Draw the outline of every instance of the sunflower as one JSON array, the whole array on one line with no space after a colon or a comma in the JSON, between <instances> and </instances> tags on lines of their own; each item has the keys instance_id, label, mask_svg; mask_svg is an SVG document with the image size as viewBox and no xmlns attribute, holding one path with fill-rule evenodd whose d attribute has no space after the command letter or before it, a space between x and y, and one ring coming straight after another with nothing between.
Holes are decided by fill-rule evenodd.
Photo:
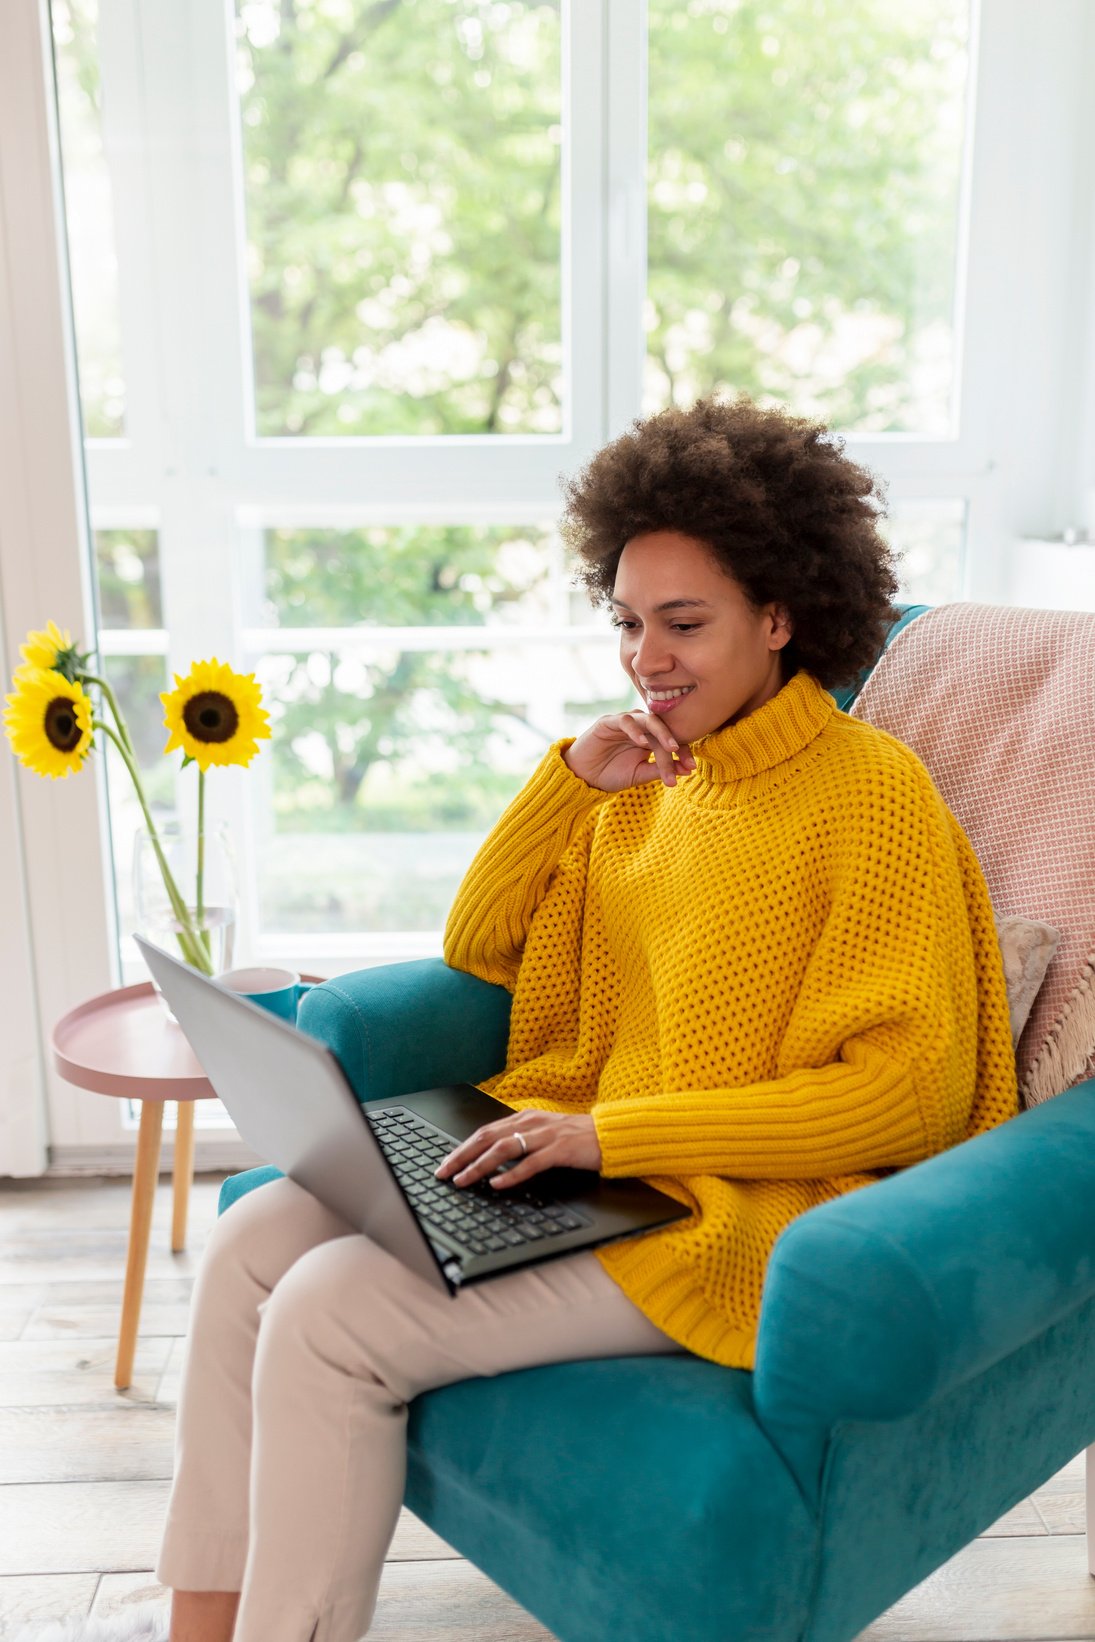
<instances>
[{"instance_id":1,"label":"sunflower","mask_svg":"<svg viewBox=\"0 0 1095 1642\"><path fill-rule=\"evenodd\" d=\"M81 653L73 643L70 630L60 630L51 619L45 630L28 632L26 643L19 648L24 663L16 669L14 677L16 682L30 670L36 669L57 671L69 682L75 682L79 674L87 671L87 664L94 652Z\"/></svg>"},{"instance_id":2,"label":"sunflower","mask_svg":"<svg viewBox=\"0 0 1095 1642\"><path fill-rule=\"evenodd\" d=\"M271 737L267 713L261 708L261 694L254 674L242 675L216 660L194 662L185 678L175 673L176 690L160 693L165 709L164 725L171 733L164 750L166 754L181 747L188 758L197 762L202 773L211 765L247 765L258 750L257 739Z\"/></svg>"},{"instance_id":3,"label":"sunflower","mask_svg":"<svg viewBox=\"0 0 1095 1642\"><path fill-rule=\"evenodd\" d=\"M92 702L78 682L70 681L59 671L35 666L27 662L15 675L16 692L6 697L5 729L16 755L29 769L43 776L66 777L71 771L79 770L92 744Z\"/></svg>"}]
</instances>

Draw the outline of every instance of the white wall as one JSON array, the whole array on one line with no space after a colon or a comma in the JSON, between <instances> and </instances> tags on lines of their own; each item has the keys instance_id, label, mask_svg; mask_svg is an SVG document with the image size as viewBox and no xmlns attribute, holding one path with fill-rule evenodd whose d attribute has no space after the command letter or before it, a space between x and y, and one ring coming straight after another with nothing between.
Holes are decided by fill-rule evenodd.
<instances>
[{"instance_id":1,"label":"white wall","mask_svg":"<svg viewBox=\"0 0 1095 1642\"><path fill-rule=\"evenodd\" d=\"M59 273L58 228L53 201L42 13L35 4L6 6L0 24L0 108L22 139L0 145L0 611L5 682L27 631L51 619L84 635L91 630L78 419L74 405L70 326ZM98 770L61 780L46 780L16 766L5 746L0 784L0 996L4 1027L0 1035L0 1174L38 1174L43 1166L46 1123L44 1099L73 1113L77 1127L93 1135L107 1102L79 1094L57 1078L48 1061L48 1026L73 1005L113 984L114 962L105 893L104 809Z\"/></svg>"}]
</instances>

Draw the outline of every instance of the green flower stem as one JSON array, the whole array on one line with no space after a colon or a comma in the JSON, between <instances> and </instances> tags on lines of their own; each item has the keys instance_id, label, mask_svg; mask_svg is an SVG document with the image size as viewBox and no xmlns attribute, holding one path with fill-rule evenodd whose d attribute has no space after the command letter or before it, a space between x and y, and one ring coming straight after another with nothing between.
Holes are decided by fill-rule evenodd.
<instances>
[{"instance_id":1,"label":"green flower stem","mask_svg":"<svg viewBox=\"0 0 1095 1642\"><path fill-rule=\"evenodd\" d=\"M131 759L136 762L136 755L134 745L128 727L112 689L105 678L91 673L80 673L79 678L82 683L97 685L102 691L111 709L120 734Z\"/></svg>"},{"instance_id":2,"label":"green flower stem","mask_svg":"<svg viewBox=\"0 0 1095 1642\"><path fill-rule=\"evenodd\" d=\"M193 926L187 909L172 875L165 856L148 807L135 763L119 735L106 722L92 718L92 728L102 730L115 744L130 774L144 817L166 890L181 929L176 932L180 947L187 962L210 976L213 972L211 959Z\"/></svg>"},{"instance_id":3,"label":"green flower stem","mask_svg":"<svg viewBox=\"0 0 1095 1642\"><path fill-rule=\"evenodd\" d=\"M205 790L205 771L199 764L198 788L197 884L196 889L196 913L198 924L198 935L211 962L211 934L204 926L203 883L205 833L204 812Z\"/></svg>"}]
</instances>

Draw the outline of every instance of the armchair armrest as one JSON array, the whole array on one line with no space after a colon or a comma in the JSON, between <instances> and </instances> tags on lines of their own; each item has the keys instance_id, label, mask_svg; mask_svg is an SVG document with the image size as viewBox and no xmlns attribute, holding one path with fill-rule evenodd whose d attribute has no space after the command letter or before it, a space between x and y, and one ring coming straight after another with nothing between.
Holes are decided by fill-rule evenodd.
<instances>
[{"instance_id":1,"label":"armchair armrest","mask_svg":"<svg viewBox=\"0 0 1095 1642\"><path fill-rule=\"evenodd\" d=\"M339 976L303 994L298 1013L298 1027L333 1049L360 1100L393 1099L421 1089L454 1082L478 1083L505 1067L511 995L506 989L450 967L439 958L379 966Z\"/></svg>"},{"instance_id":2,"label":"armchair armrest","mask_svg":"<svg viewBox=\"0 0 1095 1642\"><path fill-rule=\"evenodd\" d=\"M754 1365L754 1400L758 1419L811 1498L816 1500L827 1440L841 1421L898 1421L1024 1346L1095 1295L1095 1080L1090 1080L936 1156L806 1212L787 1227L775 1243L766 1275Z\"/></svg>"}]
</instances>

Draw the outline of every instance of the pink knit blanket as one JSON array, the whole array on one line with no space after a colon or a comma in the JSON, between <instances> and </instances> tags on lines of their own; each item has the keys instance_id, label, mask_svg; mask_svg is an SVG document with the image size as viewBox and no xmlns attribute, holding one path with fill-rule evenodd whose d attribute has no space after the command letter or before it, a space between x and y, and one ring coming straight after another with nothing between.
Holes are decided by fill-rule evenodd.
<instances>
[{"instance_id":1,"label":"pink knit blanket","mask_svg":"<svg viewBox=\"0 0 1095 1642\"><path fill-rule=\"evenodd\" d=\"M918 754L977 854L996 914L1042 920L1061 930L1062 938L1017 1046L1018 1084L1024 1106L1036 1104L1095 1074L1095 613L1042 610L960 602L936 607L913 620L887 647L850 712L895 736Z\"/></svg>"}]
</instances>

